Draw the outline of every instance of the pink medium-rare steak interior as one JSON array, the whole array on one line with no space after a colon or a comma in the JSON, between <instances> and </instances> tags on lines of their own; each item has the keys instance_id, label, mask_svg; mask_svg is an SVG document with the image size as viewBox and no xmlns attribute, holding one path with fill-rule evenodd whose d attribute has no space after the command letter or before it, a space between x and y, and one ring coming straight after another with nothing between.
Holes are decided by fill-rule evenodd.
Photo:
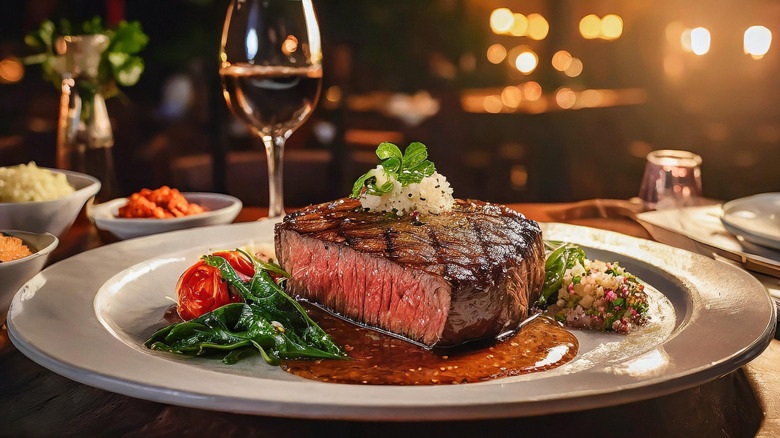
<instances>
[{"instance_id":1,"label":"pink medium-rare steak interior","mask_svg":"<svg viewBox=\"0 0 780 438\"><path fill-rule=\"evenodd\" d=\"M528 308L538 298L544 279L544 252L539 225L507 207L476 201L457 201L454 211L424 218L422 225L409 217L389 218L382 214L362 211L358 200L341 199L334 202L311 206L290 214L275 229L275 244L278 261L292 276L288 283L290 291L356 321L392 332L429 346L451 346L471 340L496 336L515 329L528 315Z\"/></svg>"},{"instance_id":2,"label":"pink medium-rare steak interior","mask_svg":"<svg viewBox=\"0 0 780 438\"><path fill-rule=\"evenodd\" d=\"M281 249L280 259L286 259L285 268L293 276L288 285L290 293L306 297L355 321L381 328L427 345L432 345L438 341L443 330L450 304L450 286L440 278L418 271L408 270L387 260L374 257L367 257L348 247L303 237L292 231L283 231L283 240L289 243Z\"/></svg>"}]
</instances>

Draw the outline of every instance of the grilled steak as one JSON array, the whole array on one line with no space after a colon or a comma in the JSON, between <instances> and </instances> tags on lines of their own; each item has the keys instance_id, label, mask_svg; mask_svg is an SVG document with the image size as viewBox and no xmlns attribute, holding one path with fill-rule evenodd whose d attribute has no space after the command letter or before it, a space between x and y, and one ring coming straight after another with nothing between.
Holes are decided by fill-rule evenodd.
<instances>
[{"instance_id":1,"label":"grilled steak","mask_svg":"<svg viewBox=\"0 0 780 438\"><path fill-rule=\"evenodd\" d=\"M279 264L291 274L288 290L350 319L394 333L427 346L452 346L471 340L492 337L514 330L528 315L528 306L536 301L544 281L544 251L540 229L537 223L506 207L482 202L457 200L452 212L427 217L421 226L410 217L390 219L381 214L359 211L360 201L346 198L329 203L311 206L287 215L275 228L275 249Z\"/></svg>"}]
</instances>

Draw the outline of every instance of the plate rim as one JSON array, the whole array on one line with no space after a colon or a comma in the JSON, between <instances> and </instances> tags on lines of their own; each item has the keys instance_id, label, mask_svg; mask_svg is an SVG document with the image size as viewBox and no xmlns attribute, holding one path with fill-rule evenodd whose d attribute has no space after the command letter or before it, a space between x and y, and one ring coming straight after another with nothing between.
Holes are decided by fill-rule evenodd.
<instances>
[{"instance_id":1,"label":"plate rim","mask_svg":"<svg viewBox=\"0 0 780 438\"><path fill-rule=\"evenodd\" d=\"M745 364L761 353L771 342L777 318L775 307L769 296L757 280L742 270L731 267L744 275L743 279L764 290L770 314L761 332L749 343L716 363L702 366L671 378L662 375L625 385L617 392L612 389L599 391L587 390L570 392L567 396L538 396L532 399L485 402L464 402L455 398L451 404L432 406L422 403L378 409L377 405L350 403L308 403L225 397L174 388L148 385L141 382L116 377L108 373L85 373L79 366L52 356L32 343L17 326L17 303L25 287L16 294L8 320L8 335L21 352L39 364L75 381L137 398L198 408L250 414L303 418L317 418L388 421L398 415L407 420L481 419L536 415L600 407L660 396L710 381ZM489 388L501 393L521 382L503 383L497 380L490 382L450 386L400 387L416 396L423 395L430 391L440 391L445 393L462 394L462 388L480 393ZM164 239L183 238L193 230L180 230L111 244L76 255L73 259L103 248L107 251L132 242L137 245ZM542 228L563 227L574 231L594 230L599 233L643 245L667 247L666 245L613 232L574 225L547 223ZM234 230L252 229L255 225L262 229L263 221L206 227L217 233L230 227ZM690 257L730 266L680 249L668 247L672 250L688 253ZM306 381L293 383L327 387L334 384ZM161 357L150 356L151 365L170 361ZM378 393L387 392L387 387L371 386L371 390ZM65 260L48 268L36 277L44 276ZM630 389L642 388L640 397ZM359 385L338 385L342 387L365 388ZM203 233L204 228L199 228L197 233ZM564 401L553 407L555 401Z\"/></svg>"},{"instance_id":2,"label":"plate rim","mask_svg":"<svg viewBox=\"0 0 780 438\"><path fill-rule=\"evenodd\" d=\"M750 242L780 250L780 233L776 236L765 233L760 231L748 229L732 221L729 217L729 210L736 208L743 204L755 202L759 202L763 198L780 198L780 192L766 192L752 195L732 200L725 203L721 206L720 220L730 233L741 236Z\"/></svg>"}]
</instances>

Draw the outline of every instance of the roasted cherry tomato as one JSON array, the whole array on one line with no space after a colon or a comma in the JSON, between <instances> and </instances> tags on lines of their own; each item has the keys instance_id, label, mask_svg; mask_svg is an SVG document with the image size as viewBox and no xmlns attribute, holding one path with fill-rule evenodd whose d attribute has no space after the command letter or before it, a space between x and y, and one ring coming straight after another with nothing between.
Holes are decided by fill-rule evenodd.
<instances>
[{"instance_id":1,"label":"roasted cherry tomato","mask_svg":"<svg viewBox=\"0 0 780 438\"><path fill-rule=\"evenodd\" d=\"M227 304L244 301L239 295L228 290L228 284L222 277L219 269L208 265L204 261L200 260L185 271L181 276L176 286L178 301L177 311L182 319L187 320L193 319ZM254 265L245 255L237 251L222 251L211 254L225 258L243 281L251 279L254 274Z\"/></svg>"}]
</instances>

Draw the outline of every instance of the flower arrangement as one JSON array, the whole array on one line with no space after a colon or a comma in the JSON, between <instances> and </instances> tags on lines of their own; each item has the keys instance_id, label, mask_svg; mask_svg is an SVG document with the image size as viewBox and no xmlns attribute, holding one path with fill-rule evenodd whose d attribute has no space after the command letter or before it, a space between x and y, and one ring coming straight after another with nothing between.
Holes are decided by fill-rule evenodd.
<instances>
[{"instance_id":1,"label":"flower arrangement","mask_svg":"<svg viewBox=\"0 0 780 438\"><path fill-rule=\"evenodd\" d=\"M106 28L99 16L75 26L63 19L57 27L51 20L44 21L38 30L32 32L25 37L25 43L40 53L24 58L25 64L41 64L44 79L50 81L57 87L61 86L62 76L69 68L65 54L66 45L72 38L84 36L97 36L98 46L102 51L94 72L86 83L95 87L92 93L99 93L108 98L120 93L119 86L131 86L137 83L144 70L144 60L138 55L148 43L148 37L143 31L139 22L120 21L115 28Z\"/></svg>"}]
</instances>

